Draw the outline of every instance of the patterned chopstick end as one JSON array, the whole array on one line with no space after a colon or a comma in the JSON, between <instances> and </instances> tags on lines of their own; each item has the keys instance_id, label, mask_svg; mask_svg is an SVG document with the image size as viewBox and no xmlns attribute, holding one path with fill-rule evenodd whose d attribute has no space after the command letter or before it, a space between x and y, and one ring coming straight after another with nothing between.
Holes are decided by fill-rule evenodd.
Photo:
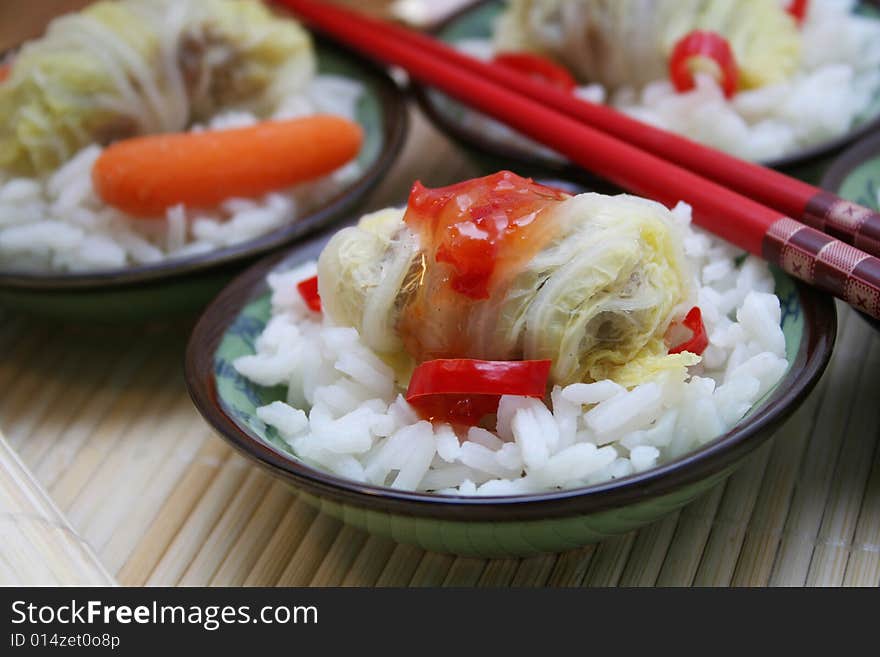
<instances>
[{"instance_id":1,"label":"patterned chopstick end","mask_svg":"<svg viewBox=\"0 0 880 657\"><path fill-rule=\"evenodd\" d=\"M784 216L772 224L763 241L763 257L793 276L832 294L873 317L880 318L880 260L813 228Z\"/></svg>"},{"instance_id":2,"label":"patterned chopstick end","mask_svg":"<svg viewBox=\"0 0 880 657\"><path fill-rule=\"evenodd\" d=\"M833 193L824 190L818 192L807 204L803 218L804 222L820 231L827 233L874 256L880 256L880 213L871 209L841 198Z\"/></svg>"}]
</instances>

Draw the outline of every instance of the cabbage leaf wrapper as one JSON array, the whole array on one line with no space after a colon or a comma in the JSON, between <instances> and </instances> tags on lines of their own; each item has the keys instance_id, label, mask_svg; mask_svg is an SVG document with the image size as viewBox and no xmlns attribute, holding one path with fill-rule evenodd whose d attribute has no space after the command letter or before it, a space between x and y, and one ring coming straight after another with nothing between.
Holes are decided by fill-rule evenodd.
<instances>
[{"instance_id":1,"label":"cabbage leaf wrapper","mask_svg":"<svg viewBox=\"0 0 880 657\"><path fill-rule=\"evenodd\" d=\"M669 57L677 41L693 30L714 31L727 39L733 49L740 71L740 83L743 88L754 88L781 81L793 74L800 61L801 37L795 21L779 0L512 0L499 21L495 35L495 47L500 50L529 50L549 56L567 67L582 82L596 82L613 89L626 85L641 87L649 82L667 77Z\"/></svg>"},{"instance_id":2,"label":"cabbage leaf wrapper","mask_svg":"<svg viewBox=\"0 0 880 657\"><path fill-rule=\"evenodd\" d=\"M146 134L182 131L224 109L244 109L262 116L270 113L281 98L304 87L314 74L315 66L311 37L295 20L275 16L258 0L106 0L52 21L43 37L25 44L13 59L11 75L0 86L0 169L19 175L47 174L92 142L105 145L117 139Z\"/></svg>"},{"instance_id":3,"label":"cabbage leaf wrapper","mask_svg":"<svg viewBox=\"0 0 880 657\"><path fill-rule=\"evenodd\" d=\"M683 315L694 303L694 279L683 251L680 231L671 212L659 203L628 195L610 196L588 193L548 201L532 223L535 227L527 240L511 242L508 250L530 249L526 260L501 249L497 262L514 264L493 273L486 298L475 298L456 292L450 285L454 272L448 263L438 260L436 235L419 228L426 219L413 216L415 210L389 209L364 217L357 226L347 227L334 236L319 257L318 278L324 312L333 323L357 328L366 343L395 367L402 384L415 364L436 358L474 358L490 360L552 359L550 383L562 385L610 378L628 387L667 371L683 379L687 367L700 359L689 353L670 355L663 339L672 321ZM466 193L454 199L455 211L468 212Z\"/></svg>"}]
</instances>

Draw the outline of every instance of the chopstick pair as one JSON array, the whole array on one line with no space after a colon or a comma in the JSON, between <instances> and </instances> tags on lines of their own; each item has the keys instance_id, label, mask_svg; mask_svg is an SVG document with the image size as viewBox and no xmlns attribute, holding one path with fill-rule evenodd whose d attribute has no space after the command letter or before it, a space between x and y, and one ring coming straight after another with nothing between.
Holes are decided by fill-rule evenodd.
<instances>
[{"instance_id":1,"label":"chopstick pair","mask_svg":"<svg viewBox=\"0 0 880 657\"><path fill-rule=\"evenodd\" d=\"M751 253L761 256L793 276L833 294L874 317L880 318L880 260L818 229L824 229L879 253L880 219L875 213L772 170L751 164L637 122L606 108L590 104L512 72L507 72L460 53L431 38L332 5L311 0L278 0L315 28L371 58L404 68L412 78L437 88L565 155L572 161L626 189L671 206L681 199L691 204L695 223ZM720 180L715 182L669 160L670 158ZM782 214L798 215L816 228ZM777 210L754 200L751 196L773 205ZM663 157L644 150L650 146ZM620 135L640 145L620 140ZM746 196L724 185L740 189Z\"/></svg>"},{"instance_id":2,"label":"chopstick pair","mask_svg":"<svg viewBox=\"0 0 880 657\"><path fill-rule=\"evenodd\" d=\"M541 102L606 133L681 166L784 213L875 256L880 256L880 213L845 200L832 193L768 168L736 157L634 119L609 107L577 98L572 94L504 68L490 65L456 50L438 40L393 24L372 20L365 23L474 72L531 98L540 98Z\"/></svg>"}]
</instances>

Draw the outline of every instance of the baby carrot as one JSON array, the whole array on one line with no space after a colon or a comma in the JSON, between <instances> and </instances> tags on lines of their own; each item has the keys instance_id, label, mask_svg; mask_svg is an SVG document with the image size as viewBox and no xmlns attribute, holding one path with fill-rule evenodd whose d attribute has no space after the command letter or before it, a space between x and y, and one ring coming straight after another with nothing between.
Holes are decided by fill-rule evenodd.
<instances>
[{"instance_id":1,"label":"baby carrot","mask_svg":"<svg viewBox=\"0 0 880 657\"><path fill-rule=\"evenodd\" d=\"M254 196L326 175L355 157L360 148L364 133L358 124L327 114L291 120L263 122L249 127L217 131L152 135L119 141L107 147L95 163L92 174L95 189L105 202L133 215L144 217L162 215L167 208L180 203L193 207L211 207L229 198Z\"/></svg>"}]
</instances>

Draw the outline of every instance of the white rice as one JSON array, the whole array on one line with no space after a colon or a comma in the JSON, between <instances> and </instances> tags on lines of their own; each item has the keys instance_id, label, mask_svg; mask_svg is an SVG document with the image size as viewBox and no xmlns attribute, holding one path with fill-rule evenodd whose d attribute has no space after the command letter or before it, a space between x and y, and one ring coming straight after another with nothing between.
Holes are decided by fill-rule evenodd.
<instances>
[{"instance_id":1,"label":"white rice","mask_svg":"<svg viewBox=\"0 0 880 657\"><path fill-rule=\"evenodd\" d=\"M328 199L356 179L361 170L356 160L320 180L277 191L253 199L231 198L212 211L194 210L180 205L168 209L164 218L136 218L102 203L93 188L91 174L93 164L103 151L99 145L89 145L51 175L44 178L5 178L0 170L0 266L3 270L77 272L149 264L219 249L248 241L293 222ZM305 91L282 100L272 119L286 119L320 113L336 114L354 121L363 86L358 81L338 76L320 75L311 82ZM247 112L229 111L216 116L205 126L193 126L192 131L226 129L254 124L258 119Z\"/></svg>"},{"instance_id":2,"label":"white rice","mask_svg":"<svg viewBox=\"0 0 880 657\"><path fill-rule=\"evenodd\" d=\"M672 214L685 233L684 247L696 273L699 304L711 342L701 361L684 381L665 374L628 390L610 380L553 388L550 406L534 398L506 396L501 399L494 432L479 428L462 429L421 420L397 388L392 370L361 341L356 329L333 326L327 318L308 310L297 292L296 283L315 274L315 263L268 276L272 294L272 317L256 342L256 354L238 358L233 365L241 375L262 386L288 385L287 398L257 409L257 418L277 431L292 453L310 465L356 481L402 489L454 495L507 495L581 486L641 472L704 445L735 425L783 375L788 367L778 299L773 293L774 281L764 262L749 256L737 267L738 250L690 226L690 207L681 203Z\"/></svg>"},{"instance_id":3,"label":"white rice","mask_svg":"<svg viewBox=\"0 0 880 657\"><path fill-rule=\"evenodd\" d=\"M608 91L597 83L576 88L575 94L594 103L606 103L643 122L680 134L743 158L756 161L774 160L845 134L864 113L880 90L880 20L853 15L855 0L812 0L802 30L802 61L796 75L784 82L738 93L727 100L713 77L697 74L695 90L677 93L667 79L658 80L638 89L628 86L618 89L609 97ZM460 119L463 126L497 140L540 152L546 157L560 159L558 155L487 116L466 109ZM470 39L457 42L456 47L480 59L489 60L494 55L492 43L487 40Z\"/></svg>"}]
</instances>

